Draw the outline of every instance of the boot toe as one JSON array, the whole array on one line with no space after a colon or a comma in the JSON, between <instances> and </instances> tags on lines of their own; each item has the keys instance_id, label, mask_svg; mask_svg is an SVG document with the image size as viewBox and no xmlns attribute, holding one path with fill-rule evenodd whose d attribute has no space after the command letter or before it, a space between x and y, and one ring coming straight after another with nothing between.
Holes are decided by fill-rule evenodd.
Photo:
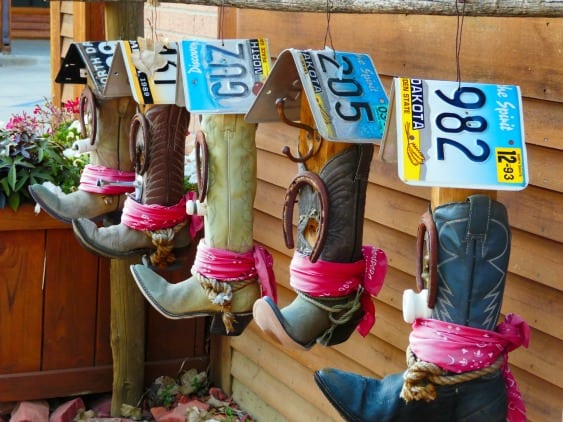
<instances>
[{"instance_id":1,"label":"boot toe","mask_svg":"<svg viewBox=\"0 0 563 422\"><path fill-rule=\"evenodd\" d=\"M36 184L28 186L28 191L37 204L48 214L52 217L67 224L71 224L73 218L66 211L62 209L58 195L51 191L43 185Z\"/></svg>"},{"instance_id":2,"label":"boot toe","mask_svg":"<svg viewBox=\"0 0 563 422\"><path fill-rule=\"evenodd\" d=\"M314 378L321 391L339 413L348 421L360 422L371 421L390 421L401 415L400 409L404 408L404 402L400 397L400 393L403 383L402 373L392 374L380 380L374 379L332 368L315 371Z\"/></svg>"},{"instance_id":3,"label":"boot toe","mask_svg":"<svg viewBox=\"0 0 563 422\"><path fill-rule=\"evenodd\" d=\"M290 334L289 329L289 325L274 301L269 297L265 296L254 303L253 310L254 319L262 331L273 339L277 341L285 347L293 349L308 350L315 344L315 340L309 343L301 343Z\"/></svg>"}]
</instances>

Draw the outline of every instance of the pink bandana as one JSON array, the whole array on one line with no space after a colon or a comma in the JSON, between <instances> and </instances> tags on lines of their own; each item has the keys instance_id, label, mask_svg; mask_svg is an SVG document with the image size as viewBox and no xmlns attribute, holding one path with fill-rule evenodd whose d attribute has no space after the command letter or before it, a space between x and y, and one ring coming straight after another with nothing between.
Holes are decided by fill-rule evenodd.
<instances>
[{"instance_id":1,"label":"pink bandana","mask_svg":"<svg viewBox=\"0 0 563 422\"><path fill-rule=\"evenodd\" d=\"M364 259L351 263L343 263L318 260L313 263L305 256L295 251L290 267L290 286L313 297L338 297L347 295L357 290L360 285L364 288L361 301L365 314L358 327L358 332L365 337L375 323L375 307L370 296L377 296L383 284L387 269L387 259L383 250L370 246L362 246Z\"/></svg>"},{"instance_id":2,"label":"pink bandana","mask_svg":"<svg viewBox=\"0 0 563 422\"><path fill-rule=\"evenodd\" d=\"M526 410L516 382L507 364L509 352L522 345L527 348L529 344L530 329L527 323L520 317L514 314L507 314L504 323L499 324L496 331L484 330L432 319L416 319L412 326L413 329L409 337L411 350L421 360L433 363L448 371L459 373L481 369L494 363L501 353L505 355L505 361L503 367L503 373L509 401L507 420L511 422L526 422Z\"/></svg>"},{"instance_id":3,"label":"pink bandana","mask_svg":"<svg viewBox=\"0 0 563 422\"><path fill-rule=\"evenodd\" d=\"M255 245L252 250L246 253L239 253L227 250L208 247L205 243L205 239L201 239L198 246L192 272L200 274L208 278L212 278L223 282L240 281L258 277L261 287L263 296L270 296L277 304L277 295L275 275L273 271L273 259L271 255L265 248Z\"/></svg>"},{"instance_id":4,"label":"pink bandana","mask_svg":"<svg viewBox=\"0 0 563 422\"><path fill-rule=\"evenodd\" d=\"M185 211L185 205L187 200L193 192L189 192L175 205L168 207L155 204L149 205L144 205L139 203L130 197L126 198L121 218L121 223L135 230L149 230L151 231L173 227L190 218ZM197 232L203 227L203 218L196 216L191 216L190 234L193 238Z\"/></svg>"},{"instance_id":5,"label":"pink bandana","mask_svg":"<svg viewBox=\"0 0 563 422\"><path fill-rule=\"evenodd\" d=\"M111 195L133 192L134 190L135 172L126 172L113 169L99 165L95 165L87 164L81 175L79 189L86 192Z\"/></svg>"}]
</instances>

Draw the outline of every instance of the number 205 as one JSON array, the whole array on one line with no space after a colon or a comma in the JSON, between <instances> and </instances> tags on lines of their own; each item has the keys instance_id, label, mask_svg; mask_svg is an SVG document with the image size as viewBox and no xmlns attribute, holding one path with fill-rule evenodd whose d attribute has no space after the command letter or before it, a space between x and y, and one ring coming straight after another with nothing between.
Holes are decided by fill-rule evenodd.
<instances>
[{"instance_id":1,"label":"number 205","mask_svg":"<svg viewBox=\"0 0 563 422\"><path fill-rule=\"evenodd\" d=\"M333 77L327 78L327 86L331 93L337 97L350 99L350 101L336 101L335 106L336 114L343 120L351 122L359 121L362 116L362 112L365 113L367 120L371 122L375 121L374 113L368 101L353 101L353 97L361 97L364 93L362 85L350 76L354 73L354 68L353 64L349 58L345 56L341 56L341 63L337 62L334 58L321 54L318 56L322 71L326 73L328 70L328 66L333 66L336 70L343 66L342 78Z\"/></svg>"}]
</instances>

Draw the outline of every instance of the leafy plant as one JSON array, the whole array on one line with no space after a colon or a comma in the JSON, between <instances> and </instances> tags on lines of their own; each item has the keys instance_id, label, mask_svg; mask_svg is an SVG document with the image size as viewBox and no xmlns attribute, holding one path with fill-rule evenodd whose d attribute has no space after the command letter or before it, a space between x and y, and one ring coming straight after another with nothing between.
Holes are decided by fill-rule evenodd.
<instances>
[{"instance_id":1,"label":"leafy plant","mask_svg":"<svg viewBox=\"0 0 563 422\"><path fill-rule=\"evenodd\" d=\"M78 100L67 101L62 107L55 106L51 101L46 100L44 104L36 106L32 115L24 112L12 116L4 126L0 125L0 208L5 208L8 204L15 212L22 203L29 203L33 202L28 190L29 185L49 182L58 187L65 193L69 193L77 189L82 171L88 160L87 155L79 158L65 155L64 151L72 146L72 143L80 138L80 127L76 119L78 111Z\"/></svg>"}]
</instances>

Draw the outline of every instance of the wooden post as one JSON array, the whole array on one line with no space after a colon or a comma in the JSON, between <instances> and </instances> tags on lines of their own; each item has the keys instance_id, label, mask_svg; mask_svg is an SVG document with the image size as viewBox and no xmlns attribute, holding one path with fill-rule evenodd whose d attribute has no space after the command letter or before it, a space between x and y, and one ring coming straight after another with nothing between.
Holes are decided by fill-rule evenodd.
<instances>
[{"instance_id":1,"label":"wooden post","mask_svg":"<svg viewBox=\"0 0 563 422\"><path fill-rule=\"evenodd\" d=\"M461 189L447 188L433 187L431 190L431 206L433 210L436 206L452 202L457 202L464 201L469 196L473 194L484 194L488 195L492 199L496 199L496 191L492 190L479 190Z\"/></svg>"},{"instance_id":2,"label":"wooden post","mask_svg":"<svg viewBox=\"0 0 563 422\"><path fill-rule=\"evenodd\" d=\"M111 302L111 340L113 363L113 389L111 411L111 416L120 416L122 404L127 404L135 406L142 395L144 386L145 334L145 300L135 284L134 280L130 271L130 265L138 263L138 258L112 259L110 264ZM107 40L124 40L135 39L143 34L143 2L106 2L104 11L105 15L105 31Z\"/></svg>"}]
</instances>

